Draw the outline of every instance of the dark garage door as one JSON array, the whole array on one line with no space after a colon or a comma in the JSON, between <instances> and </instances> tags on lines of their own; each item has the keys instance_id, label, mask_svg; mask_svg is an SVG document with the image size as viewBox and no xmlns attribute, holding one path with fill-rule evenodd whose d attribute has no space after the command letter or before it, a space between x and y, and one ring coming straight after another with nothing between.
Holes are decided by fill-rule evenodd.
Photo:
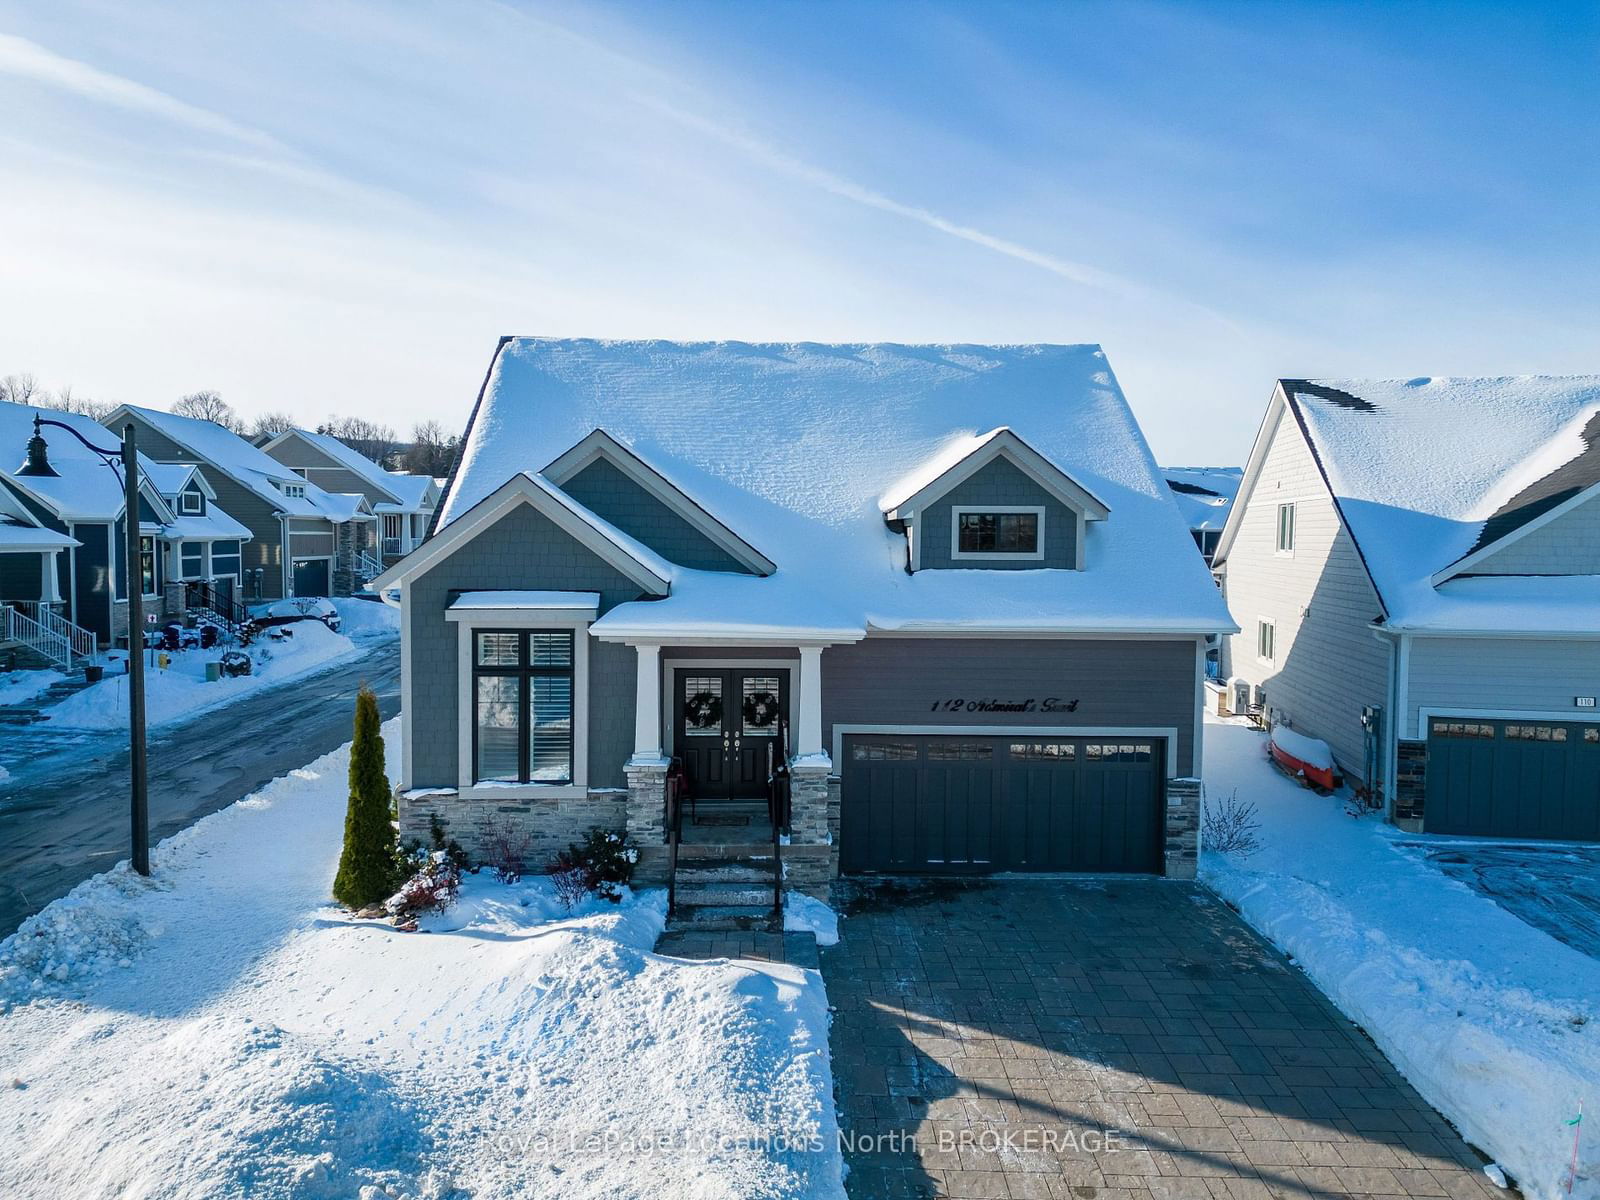
<instances>
[{"instance_id":1,"label":"dark garage door","mask_svg":"<svg viewBox=\"0 0 1600 1200\"><path fill-rule=\"evenodd\" d=\"M293 589L296 596L326 597L330 595L329 561L325 559L305 559L293 561Z\"/></svg>"},{"instance_id":2,"label":"dark garage door","mask_svg":"<svg viewBox=\"0 0 1600 1200\"><path fill-rule=\"evenodd\" d=\"M1082 872L1158 873L1161 869L1161 740L854 735L845 737L841 793L841 866L845 871L897 873Z\"/></svg>"},{"instance_id":3,"label":"dark garage door","mask_svg":"<svg viewBox=\"0 0 1600 1200\"><path fill-rule=\"evenodd\" d=\"M1600 841L1600 722L1573 723L1432 718L1430 722L1423 825L1427 832L1513 838Z\"/></svg>"}]
</instances>

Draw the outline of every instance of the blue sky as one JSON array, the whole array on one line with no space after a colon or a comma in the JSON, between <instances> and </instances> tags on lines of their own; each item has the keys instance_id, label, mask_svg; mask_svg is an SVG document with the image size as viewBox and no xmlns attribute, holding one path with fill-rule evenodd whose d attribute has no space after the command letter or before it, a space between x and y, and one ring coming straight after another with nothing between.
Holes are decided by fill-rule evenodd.
<instances>
[{"instance_id":1,"label":"blue sky","mask_svg":"<svg viewBox=\"0 0 1600 1200\"><path fill-rule=\"evenodd\" d=\"M0 3L0 374L21 369L103 399L164 404L183 392L213 386L245 413L285 408L309 423L333 409L391 421L461 423L498 334L841 340L1101 342L1164 462L1240 462L1274 377L1595 372L1600 366L1600 6L719 3L613 4L18 4Z\"/></svg>"}]
</instances>

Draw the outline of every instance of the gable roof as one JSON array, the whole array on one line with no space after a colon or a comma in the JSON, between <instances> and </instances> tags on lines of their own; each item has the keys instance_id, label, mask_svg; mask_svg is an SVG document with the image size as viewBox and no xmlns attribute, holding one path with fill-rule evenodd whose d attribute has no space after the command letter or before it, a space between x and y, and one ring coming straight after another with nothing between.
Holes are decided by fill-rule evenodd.
<instances>
[{"instance_id":1,"label":"gable roof","mask_svg":"<svg viewBox=\"0 0 1600 1200\"><path fill-rule=\"evenodd\" d=\"M368 588L378 594L424 572L450 556L456 549L518 507L526 503L653 595L666 595L670 590L674 567L656 553L601 518L543 478L525 471L514 475L448 527L427 539L422 545L373 580Z\"/></svg>"},{"instance_id":2,"label":"gable roof","mask_svg":"<svg viewBox=\"0 0 1600 1200\"><path fill-rule=\"evenodd\" d=\"M904 519L925 506L936 501L996 458L1004 457L1061 502L1083 514L1086 520L1104 520L1110 513L1107 505L1006 426L1000 426L980 436L952 438L937 454L891 486L878 503L888 520Z\"/></svg>"},{"instance_id":3,"label":"gable roof","mask_svg":"<svg viewBox=\"0 0 1600 1200\"><path fill-rule=\"evenodd\" d=\"M1593 445L1600 408L1600 376L1329 381L1279 380L1240 493L1248 496L1275 423L1275 405L1292 414L1366 567L1392 626L1399 628L1488 630L1491 608L1477 601L1494 591L1493 620L1536 631L1556 632L1546 600L1563 590L1562 614L1574 614L1573 599L1587 590L1600 617L1600 578L1557 588L1546 578L1482 587L1475 580L1453 579L1468 556L1487 551L1600 479L1600 456ZM1230 520L1218 556L1225 554L1240 518Z\"/></svg>"},{"instance_id":4,"label":"gable roof","mask_svg":"<svg viewBox=\"0 0 1600 1200\"><path fill-rule=\"evenodd\" d=\"M1221 530L1225 525L1243 476L1243 469L1236 467L1164 467L1162 474L1191 530Z\"/></svg>"},{"instance_id":5,"label":"gable roof","mask_svg":"<svg viewBox=\"0 0 1600 1200\"><path fill-rule=\"evenodd\" d=\"M673 567L670 599L616 607L596 624L596 633L710 636L882 630L1062 632L1213 632L1233 628L1100 348L1093 346L943 346L626 342L520 338L502 341L464 439L463 451L435 524L438 536L516 473L541 470L600 428L672 482L720 524L749 538L778 568L767 578ZM1116 515L1092 527L1084 570L904 570L905 540L885 524L880 503L887 491L957 443L966 445L997 421Z\"/></svg>"},{"instance_id":6,"label":"gable roof","mask_svg":"<svg viewBox=\"0 0 1600 1200\"><path fill-rule=\"evenodd\" d=\"M20 476L16 473L24 465L27 443L33 437L35 416L68 425L92 445L114 451L120 448L120 434L112 433L90 418L29 405L0 402L0 457L0 471L11 485L65 521L113 522L123 514L125 490L120 467L113 468L68 433L47 427L41 431L47 445L47 457L57 476ZM139 458L141 474L147 479L155 465L142 451ZM143 490L155 505L161 504L155 487L147 485Z\"/></svg>"},{"instance_id":7,"label":"gable roof","mask_svg":"<svg viewBox=\"0 0 1600 1200\"><path fill-rule=\"evenodd\" d=\"M45 527L28 511L25 505L6 487L0 486L0 552L23 551L27 552L69 548L82 544L75 539Z\"/></svg>"},{"instance_id":8,"label":"gable roof","mask_svg":"<svg viewBox=\"0 0 1600 1200\"><path fill-rule=\"evenodd\" d=\"M391 473L381 466L331 435L295 428L281 432L262 445L263 454L290 439L301 440L381 492L392 502L399 503L401 498L391 485Z\"/></svg>"},{"instance_id":9,"label":"gable roof","mask_svg":"<svg viewBox=\"0 0 1600 1200\"><path fill-rule=\"evenodd\" d=\"M416 475L399 472L386 472L387 478L386 489L397 498L394 506L381 502L374 506L374 511L418 511L431 501L437 502L439 486L430 476Z\"/></svg>"},{"instance_id":10,"label":"gable roof","mask_svg":"<svg viewBox=\"0 0 1600 1200\"><path fill-rule=\"evenodd\" d=\"M337 522L350 518L338 515L349 507L341 502L329 502L328 493L269 456L237 434L210 421L185 417L162 410L122 405L102 421L108 428L130 413L273 506L293 516L318 517ZM279 489L277 483L304 486L304 497L291 497Z\"/></svg>"},{"instance_id":11,"label":"gable roof","mask_svg":"<svg viewBox=\"0 0 1600 1200\"><path fill-rule=\"evenodd\" d=\"M623 445L603 429L596 429L538 472L557 486L562 486L598 459L605 459L754 574L770 575L777 566L740 535L713 516L661 470L647 462L635 451Z\"/></svg>"}]
</instances>

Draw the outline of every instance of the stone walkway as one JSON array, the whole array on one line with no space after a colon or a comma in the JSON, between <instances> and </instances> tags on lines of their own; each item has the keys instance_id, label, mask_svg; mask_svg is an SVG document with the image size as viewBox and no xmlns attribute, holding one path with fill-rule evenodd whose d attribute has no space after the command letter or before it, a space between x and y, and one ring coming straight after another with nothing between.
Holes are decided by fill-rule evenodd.
<instances>
[{"instance_id":1,"label":"stone walkway","mask_svg":"<svg viewBox=\"0 0 1600 1200\"><path fill-rule=\"evenodd\" d=\"M924 1196L1080 1200L1249 1200L1303 1196L1504 1197L1481 1174L1480 1160L1319 991L1209 893L1194 885L1133 879L848 885L841 943L820 953L834 1018L830 1044L852 1196L868 1200Z\"/></svg>"},{"instance_id":2,"label":"stone walkway","mask_svg":"<svg viewBox=\"0 0 1600 1200\"><path fill-rule=\"evenodd\" d=\"M706 930L686 928L668 930L659 938L655 947L656 953L688 959L740 958L782 963L815 969L820 965L815 938L811 933L782 933L734 930Z\"/></svg>"}]
</instances>

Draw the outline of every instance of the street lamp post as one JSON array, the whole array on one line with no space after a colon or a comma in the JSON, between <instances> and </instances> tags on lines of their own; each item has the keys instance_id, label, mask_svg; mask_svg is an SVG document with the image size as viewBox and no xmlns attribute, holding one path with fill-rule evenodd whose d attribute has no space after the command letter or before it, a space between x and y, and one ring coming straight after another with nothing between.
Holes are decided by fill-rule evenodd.
<instances>
[{"instance_id":1,"label":"street lamp post","mask_svg":"<svg viewBox=\"0 0 1600 1200\"><path fill-rule=\"evenodd\" d=\"M65 422L34 415L34 437L29 441L25 465L16 472L20 476L58 476L48 461L42 426L47 425L65 430L106 463L115 473L119 459L125 492L126 582L128 595L131 800L131 862L138 874L150 875L143 637L142 566L139 509L139 477L134 425L124 426L121 447L109 450L91 444L78 430Z\"/></svg>"}]
</instances>

